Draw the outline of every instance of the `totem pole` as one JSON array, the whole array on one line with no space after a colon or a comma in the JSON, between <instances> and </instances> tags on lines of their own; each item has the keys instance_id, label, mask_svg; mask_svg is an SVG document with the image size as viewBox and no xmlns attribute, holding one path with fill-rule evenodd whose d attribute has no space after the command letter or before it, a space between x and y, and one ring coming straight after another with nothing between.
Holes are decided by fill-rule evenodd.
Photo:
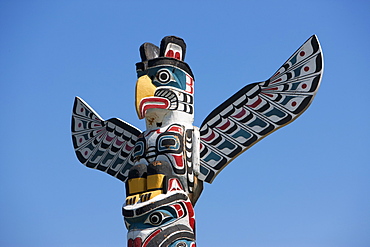
<instances>
[{"instance_id":1,"label":"totem pole","mask_svg":"<svg viewBox=\"0 0 370 247\"><path fill-rule=\"evenodd\" d=\"M140 48L141 62L136 64L137 77L135 106L139 119L145 119L147 128L144 132L117 118L104 120L86 103L80 98L76 97L73 108L72 123L72 139L77 158L85 166L103 171L125 182L126 199L122 212L128 232L128 247L148 247L167 246L176 247L195 246L195 221L194 206L203 189L203 182L211 183L221 170L227 166L232 160L272 132L290 123L306 110L312 101L319 87L323 70L323 62L321 48L315 34L305 42L269 80L247 85L224 102L208 115L199 129L193 125L194 113L194 76L188 64L184 62L186 49L185 43L181 38L170 36L163 38L160 47L145 42Z\"/></svg>"}]
</instances>

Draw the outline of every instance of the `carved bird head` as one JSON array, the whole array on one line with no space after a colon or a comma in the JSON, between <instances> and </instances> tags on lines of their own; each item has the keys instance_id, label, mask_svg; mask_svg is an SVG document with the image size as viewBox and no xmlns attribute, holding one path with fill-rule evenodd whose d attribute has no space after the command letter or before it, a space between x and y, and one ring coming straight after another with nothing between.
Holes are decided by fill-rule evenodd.
<instances>
[{"instance_id":1,"label":"carved bird head","mask_svg":"<svg viewBox=\"0 0 370 247\"><path fill-rule=\"evenodd\" d=\"M137 63L136 67L138 79L136 85L136 108L139 119L146 118L147 129L151 129L168 125L174 122L182 121L186 123L192 124L193 120L193 93L194 77L188 64L184 62L186 50L186 45L183 39L173 36L167 36L161 40L160 48L150 43L144 43L140 48L141 62Z\"/></svg>"}]
</instances>

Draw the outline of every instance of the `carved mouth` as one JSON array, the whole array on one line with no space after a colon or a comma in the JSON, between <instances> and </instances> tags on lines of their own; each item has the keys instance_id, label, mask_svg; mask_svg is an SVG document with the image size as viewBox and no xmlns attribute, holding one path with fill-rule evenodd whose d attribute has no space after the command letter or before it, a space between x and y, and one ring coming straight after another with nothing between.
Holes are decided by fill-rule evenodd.
<instances>
[{"instance_id":1,"label":"carved mouth","mask_svg":"<svg viewBox=\"0 0 370 247\"><path fill-rule=\"evenodd\" d=\"M193 96L180 90L178 90L171 88L158 88L153 96L142 98L139 105L140 113L140 120L146 116L146 111L153 108L160 109L165 109L182 111L193 115ZM156 126L159 127L161 126Z\"/></svg>"},{"instance_id":2,"label":"carved mouth","mask_svg":"<svg viewBox=\"0 0 370 247\"><path fill-rule=\"evenodd\" d=\"M168 99L161 97L145 97L147 98L143 98L140 103L140 113L142 118L144 118L148 109L156 108L157 109L168 109L170 105L170 103Z\"/></svg>"}]
</instances>

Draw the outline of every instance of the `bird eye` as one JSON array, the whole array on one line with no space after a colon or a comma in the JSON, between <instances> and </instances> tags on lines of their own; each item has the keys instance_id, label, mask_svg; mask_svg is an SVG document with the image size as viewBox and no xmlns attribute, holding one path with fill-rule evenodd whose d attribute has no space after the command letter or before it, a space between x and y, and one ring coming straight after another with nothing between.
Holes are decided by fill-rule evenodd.
<instances>
[{"instance_id":1,"label":"bird eye","mask_svg":"<svg viewBox=\"0 0 370 247\"><path fill-rule=\"evenodd\" d=\"M162 222L163 218L161 213L157 212L152 214L151 214L149 218L150 223L153 225L158 225Z\"/></svg>"},{"instance_id":2,"label":"bird eye","mask_svg":"<svg viewBox=\"0 0 370 247\"><path fill-rule=\"evenodd\" d=\"M149 216L145 221L144 223L148 223L152 225L157 226L161 224L165 219L170 218L170 215L166 213L162 212L153 212L153 213L149 215Z\"/></svg>"},{"instance_id":3,"label":"bird eye","mask_svg":"<svg viewBox=\"0 0 370 247\"><path fill-rule=\"evenodd\" d=\"M171 79L171 75L169 71L165 69L161 69L163 70L159 70L156 76L158 81L161 83L168 83Z\"/></svg>"}]
</instances>

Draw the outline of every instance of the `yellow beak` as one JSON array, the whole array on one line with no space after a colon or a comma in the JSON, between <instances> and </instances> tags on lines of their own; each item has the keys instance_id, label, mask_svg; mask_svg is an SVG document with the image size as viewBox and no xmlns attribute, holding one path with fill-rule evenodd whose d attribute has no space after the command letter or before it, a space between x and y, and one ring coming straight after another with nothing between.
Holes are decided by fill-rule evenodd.
<instances>
[{"instance_id":1,"label":"yellow beak","mask_svg":"<svg viewBox=\"0 0 370 247\"><path fill-rule=\"evenodd\" d=\"M154 96L154 95L156 88L152 83L152 80L146 75L139 77L136 83L135 102L136 109L139 119L143 119L144 118L141 113L140 108L140 103L143 98L150 97Z\"/></svg>"}]
</instances>

